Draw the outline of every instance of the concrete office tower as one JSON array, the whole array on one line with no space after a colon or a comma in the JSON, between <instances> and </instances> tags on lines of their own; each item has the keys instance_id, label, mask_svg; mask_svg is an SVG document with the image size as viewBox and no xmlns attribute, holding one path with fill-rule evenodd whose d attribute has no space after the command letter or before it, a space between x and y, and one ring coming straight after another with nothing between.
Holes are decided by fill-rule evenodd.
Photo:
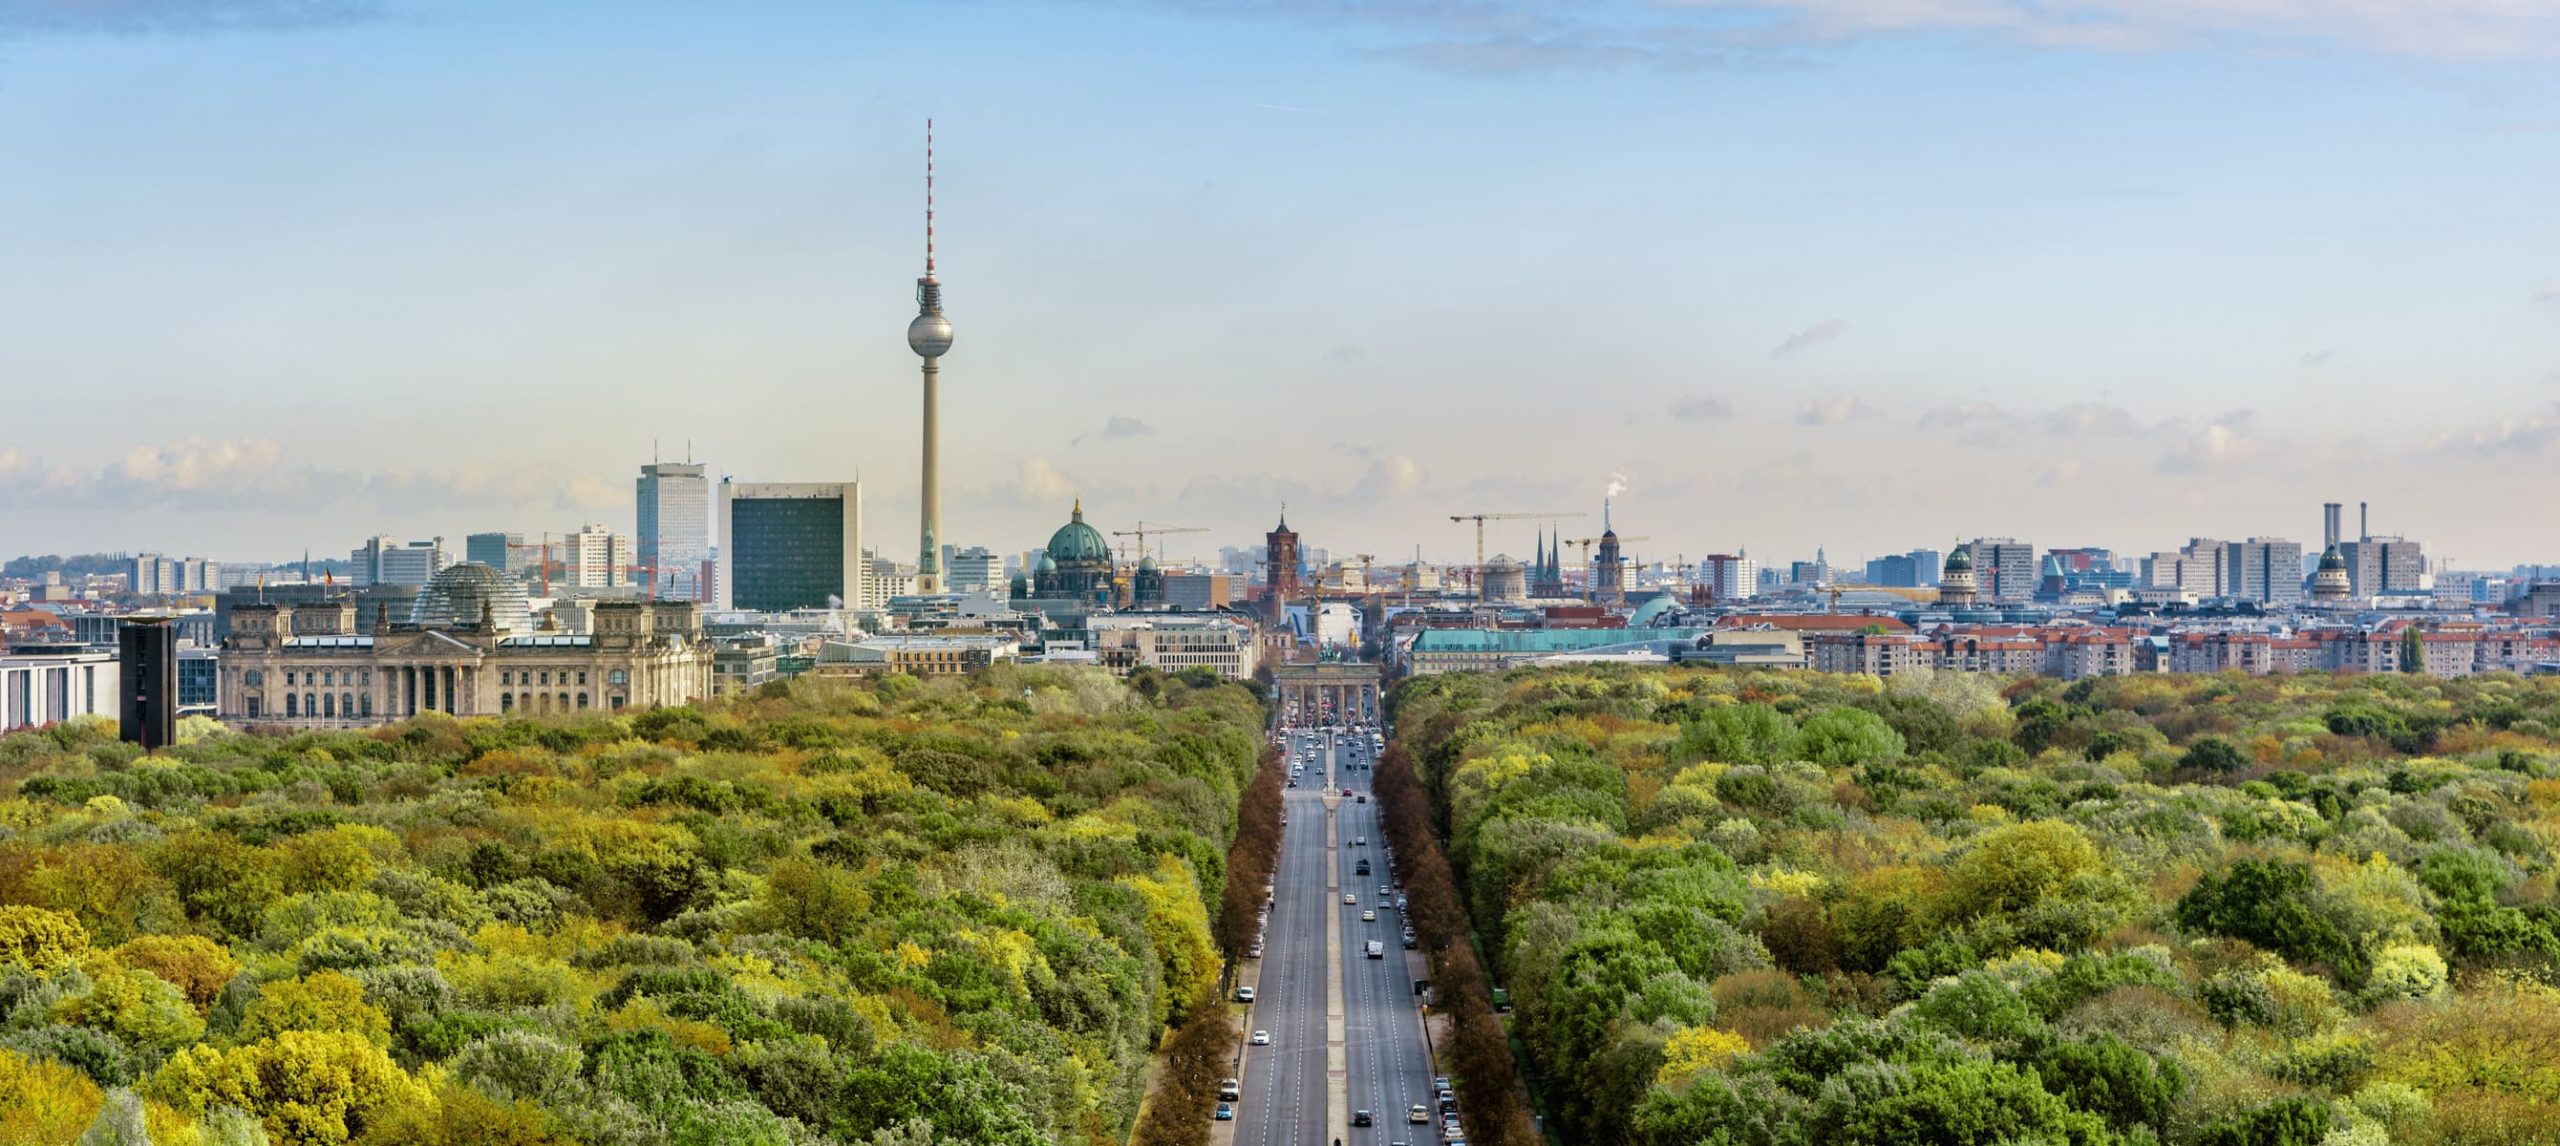
<instances>
[{"instance_id":1,"label":"concrete office tower","mask_svg":"<svg viewBox=\"0 0 2560 1146\"><path fill-rule=\"evenodd\" d=\"M724 477L717 490L716 515L719 532L715 584L719 607L765 612L810 608L856 608L864 599L864 562L861 546L859 483L739 483Z\"/></svg>"},{"instance_id":2,"label":"concrete office tower","mask_svg":"<svg viewBox=\"0 0 2560 1146\"><path fill-rule=\"evenodd\" d=\"M932 122L926 124L925 274L916 282L919 312L907 329L908 346L922 359L922 439L921 530L916 589L920 594L942 592L940 541L942 537L938 480L938 360L952 347L953 327L942 312L941 287L935 273L933 238Z\"/></svg>"},{"instance_id":3,"label":"concrete office tower","mask_svg":"<svg viewBox=\"0 0 2560 1146\"><path fill-rule=\"evenodd\" d=\"M2038 570L2033 545L2005 538L1976 538L1968 548L1975 579L1977 600L1999 603L2021 603L2030 599L2036 586Z\"/></svg>"},{"instance_id":4,"label":"concrete office tower","mask_svg":"<svg viewBox=\"0 0 2560 1146\"><path fill-rule=\"evenodd\" d=\"M630 537L597 524L588 524L566 538L563 559L567 584L574 588L621 588L631 584L629 572L632 561L632 545Z\"/></svg>"},{"instance_id":5,"label":"concrete office tower","mask_svg":"<svg viewBox=\"0 0 2560 1146\"><path fill-rule=\"evenodd\" d=\"M641 468L636 484L638 541L638 563L642 580L654 599L706 600L701 569L710 559L710 487L702 464L654 462Z\"/></svg>"}]
</instances>

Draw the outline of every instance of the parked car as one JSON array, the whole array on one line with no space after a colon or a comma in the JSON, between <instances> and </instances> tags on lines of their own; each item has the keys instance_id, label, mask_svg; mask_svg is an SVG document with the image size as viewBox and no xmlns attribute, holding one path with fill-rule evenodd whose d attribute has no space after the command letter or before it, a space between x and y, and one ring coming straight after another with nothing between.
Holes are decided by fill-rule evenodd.
<instances>
[{"instance_id":1,"label":"parked car","mask_svg":"<svg viewBox=\"0 0 2560 1146\"><path fill-rule=\"evenodd\" d=\"M1241 1083L1239 1079L1231 1077L1223 1080L1220 1085L1219 1096L1222 1101L1235 1101L1239 1099Z\"/></svg>"},{"instance_id":2,"label":"parked car","mask_svg":"<svg viewBox=\"0 0 2560 1146\"><path fill-rule=\"evenodd\" d=\"M1242 1003L1253 1003L1256 997L1255 988L1251 986L1239 986L1235 992L1235 1001Z\"/></svg>"},{"instance_id":3,"label":"parked car","mask_svg":"<svg viewBox=\"0 0 2560 1146\"><path fill-rule=\"evenodd\" d=\"M1232 1105L1221 1101L1216 1107L1212 1118L1218 1121L1230 1121L1234 1119L1234 1113Z\"/></svg>"}]
</instances>

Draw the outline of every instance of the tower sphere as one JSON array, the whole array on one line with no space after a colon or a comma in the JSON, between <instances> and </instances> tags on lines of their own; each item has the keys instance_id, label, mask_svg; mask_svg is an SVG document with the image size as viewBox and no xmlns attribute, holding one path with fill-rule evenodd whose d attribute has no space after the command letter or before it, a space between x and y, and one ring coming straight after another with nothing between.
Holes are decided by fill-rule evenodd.
<instances>
[{"instance_id":1,"label":"tower sphere","mask_svg":"<svg viewBox=\"0 0 2560 1146\"><path fill-rule=\"evenodd\" d=\"M953 326L940 312L919 314L911 321L907 331L907 341L911 349L920 356L929 359L940 357L950 349L953 339Z\"/></svg>"}]
</instances>

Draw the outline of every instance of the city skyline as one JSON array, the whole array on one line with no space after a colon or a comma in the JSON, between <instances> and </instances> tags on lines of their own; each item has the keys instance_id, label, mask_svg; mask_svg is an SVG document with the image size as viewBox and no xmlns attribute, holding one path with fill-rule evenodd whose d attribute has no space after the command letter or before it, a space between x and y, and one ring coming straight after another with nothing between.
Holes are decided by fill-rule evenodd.
<instances>
[{"instance_id":1,"label":"city skyline","mask_svg":"<svg viewBox=\"0 0 2560 1146\"><path fill-rule=\"evenodd\" d=\"M949 544L1015 552L1047 536L1077 495L1106 529L1145 519L1211 527L1195 557L1259 536L1284 501L1313 546L1460 563L1473 541L1450 513L1594 510L1612 488L1636 558L1830 551L1837 562L1987 536L2149 553L2197 537L2318 539L2321 502L2374 502L2376 523L2470 569L2549 560L2530 471L2560 446L2560 269L2536 191L2551 184L2552 19L2458 4L2424 27L2338 6L2102 5L2080 39L2008 3L1964 27L1933 5L1894 30L1813 2L1659 10L1481 5L1475 27L1427 8L1014 4L718 21L662 4L595 13L148 1L105 26L48 5L0 4L0 139L36 176L0 188L1 375L18 383L0 437L0 528L28 552L181 550L237 560L399 536L633 525L630 478L652 439L691 440L713 473L759 483L869 478L880 535L916 529L914 355L900 340L916 258L915 130L930 113L943 137L942 255L971 328L966 379L942 412ZM1529 528L1487 549L1527 555Z\"/></svg>"}]
</instances>

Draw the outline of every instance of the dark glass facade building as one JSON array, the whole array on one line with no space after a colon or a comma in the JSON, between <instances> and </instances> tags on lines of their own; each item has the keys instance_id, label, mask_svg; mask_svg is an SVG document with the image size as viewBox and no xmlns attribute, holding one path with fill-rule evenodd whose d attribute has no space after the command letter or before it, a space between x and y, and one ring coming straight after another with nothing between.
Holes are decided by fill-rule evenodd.
<instances>
[{"instance_id":1,"label":"dark glass facade building","mask_svg":"<svg viewBox=\"0 0 2560 1146\"><path fill-rule=\"evenodd\" d=\"M726 608L767 612L859 605L862 570L858 486L854 484L747 484L722 481L718 491L720 535L718 591Z\"/></svg>"}]
</instances>

